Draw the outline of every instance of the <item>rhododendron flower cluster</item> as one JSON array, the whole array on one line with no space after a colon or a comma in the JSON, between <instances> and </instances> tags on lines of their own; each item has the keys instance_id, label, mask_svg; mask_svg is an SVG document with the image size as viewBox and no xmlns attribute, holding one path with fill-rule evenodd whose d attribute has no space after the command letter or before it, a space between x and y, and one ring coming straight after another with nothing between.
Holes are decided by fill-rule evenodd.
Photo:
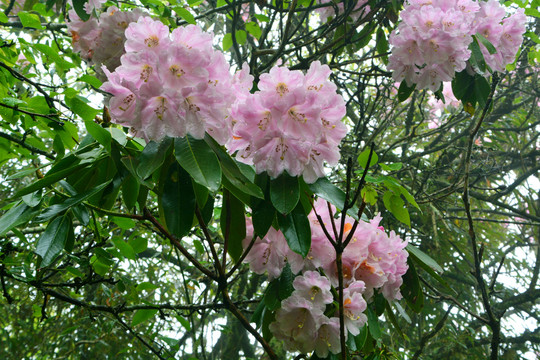
<instances>
[{"instance_id":1,"label":"rhododendron flower cluster","mask_svg":"<svg viewBox=\"0 0 540 360\"><path fill-rule=\"evenodd\" d=\"M416 84L419 89L439 90L442 81L451 81L455 74L465 69L472 52L468 48L472 41L472 35L480 34L487 38L498 51L491 56L483 44L479 44L487 63L493 70L502 71L507 64L512 62L522 41L526 19L522 9L505 19L506 11L497 0L491 0L487 2L475 2L471 0L409 0L401 14L403 20L390 36L389 41L393 48L389 61L388 68L394 71L393 76L396 81L405 81L410 86Z\"/></svg>"},{"instance_id":2,"label":"rhododendron flower cluster","mask_svg":"<svg viewBox=\"0 0 540 360\"><path fill-rule=\"evenodd\" d=\"M136 9L129 11L119 11L117 7L111 6L97 19L93 17L86 21L82 21L73 9L69 11L70 20L67 24L68 28L72 35L73 51L80 53L81 58L85 59L90 65L96 65L95 69L98 76L102 80L106 78L102 70L102 64L110 71L114 71L114 69L120 65L120 58L124 53L125 31L129 24L138 20L144 14L140 9Z\"/></svg>"},{"instance_id":3,"label":"rhododendron flower cluster","mask_svg":"<svg viewBox=\"0 0 540 360\"><path fill-rule=\"evenodd\" d=\"M102 85L102 89L114 95L109 101L111 117L114 122L131 128L133 134L149 140L159 140L166 136L182 137L188 134L199 139L207 132L222 145L230 139L230 127L233 123L227 120L231 103L237 98L242 99L249 91L252 80L247 65L234 78L229 71L229 65L222 53L213 49L212 44L213 35L194 25L177 28L169 35L169 28L159 21L154 20L149 17L142 17L135 23L131 23L126 30L125 54L121 58L121 65L112 73L104 69L109 80Z\"/></svg>"},{"instance_id":4,"label":"rhododendron flower cluster","mask_svg":"<svg viewBox=\"0 0 540 360\"><path fill-rule=\"evenodd\" d=\"M325 201L318 200L309 216L311 228L311 247L305 259L290 250L281 231L271 228L263 239L257 239L244 261L249 263L252 270L260 274L267 271L270 279L278 278L287 262L294 274L300 274L293 281L294 292L283 301L270 328L276 338L284 341L287 349L300 351L304 353L315 351L319 357L326 357L329 352L340 353L338 308L331 304L338 300L336 295L339 284L335 250L323 230L323 224L329 234L333 233L332 220L338 228L341 221L341 217L333 218L337 210L333 207L329 208ZM377 290L389 301L401 299L400 287L402 283L402 277L408 269L407 262L408 253L404 248L408 244L391 231L389 236L379 224L382 216L378 215L369 222L359 221L349 243L342 253L344 323L347 334L357 335L368 319L364 313L367 307L367 302ZM346 216L343 238L347 238L353 230L354 219ZM251 241L253 230L248 220L247 232L248 236L243 243L245 250ZM321 217L322 225L317 216Z\"/></svg>"},{"instance_id":5,"label":"rhododendron flower cluster","mask_svg":"<svg viewBox=\"0 0 540 360\"><path fill-rule=\"evenodd\" d=\"M317 4L326 4L330 6L328 6L315 9L315 11L319 14L321 21L325 22L329 17L336 16L336 11L334 6L338 9L337 15L343 14L345 11L345 6L344 1L340 1L336 3L332 0L317 0ZM369 2L366 0L358 0L351 11L349 17L354 21L358 20L362 16L370 12L370 7L366 5Z\"/></svg>"},{"instance_id":6,"label":"rhododendron flower cluster","mask_svg":"<svg viewBox=\"0 0 540 360\"><path fill-rule=\"evenodd\" d=\"M305 75L300 71L292 71L284 67L274 66L268 74L261 75L258 86L260 90L253 94L249 94L243 101L237 101L233 106L231 112L235 124L232 129L233 139L229 146L231 152L238 151L237 160L254 165L258 174L265 171L274 178L286 171L292 176L303 175L306 182L311 183L323 175L323 162L327 161L330 166L337 164L339 157L338 145L347 132L346 128L341 121L346 112L344 100L336 92L336 86L328 80L331 70L327 65L321 65L318 61L313 63Z\"/></svg>"}]
</instances>

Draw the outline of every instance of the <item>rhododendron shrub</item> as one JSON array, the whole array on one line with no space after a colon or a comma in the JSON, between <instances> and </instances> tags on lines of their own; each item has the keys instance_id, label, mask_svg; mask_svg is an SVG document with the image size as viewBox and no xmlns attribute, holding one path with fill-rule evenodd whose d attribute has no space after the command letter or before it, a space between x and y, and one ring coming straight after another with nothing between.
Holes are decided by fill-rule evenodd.
<instances>
[{"instance_id":1,"label":"rhododendron shrub","mask_svg":"<svg viewBox=\"0 0 540 360\"><path fill-rule=\"evenodd\" d=\"M314 351L321 357L326 357L329 352L336 354L342 350L339 340L339 321L337 309L329 304L339 301L337 294L339 283L335 249L327 234L332 234L333 224L340 224L341 216L335 217L336 209L325 201L318 200L309 216L311 229L311 247L305 259L290 250L281 231L271 228L263 238L256 238L248 255L244 261L250 264L250 269L259 274L267 272L269 280L277 278L288 263L293 274L298 274L293 283L294 290L290 296L281 302L281 306L276 312L274 322L270 324L270 329L277 339L283 340L287 349L306 353ZM359 220L354 228L354 218L346 216L343 237L352 237L342 254L343 293L343 303L346 334L358 335L367 320L366 313L367 303L377 291L389 301L401 299L400 287L403 282L402 277L408 270L407 260L408 254L405 250L406 243L391 230L389 236L379 224L382 216L378 215L369 222ZM248 237L242 242L245 250L253 240L252 227L248 219Z\"/></svg>"},{"instance_id":2,"label":"rhododendron shrub","mask_svg":"<svg viewBox=\"0 0 540 360\"><path fill-rule=\"evenodd\" d=\"M450 0L369 1L365 0L106 2L102 0L0 0L5 6L0 16L0 317L7 327L0 335L0 359L27 358L29 350L43 358L278 359L342 360L383 358L468 359L524 354L528 345L540 351L534 328L524 328L540 317L537 301L540 258L536 251L538 193L534 189L537 173L538 84L532 64L538 56L534 31L527 32L523 55L516 58L526 25L533 31L534 4L514 0L501 5L496 1ZM525 326L512 328L515 319L530 317Z\"/></svg>"},{"instance_id":3,"label":"rhododendron shrub","mask_svg":"<svg viewBox=\"0 0 540 360\"><path fill-rule=\"evenodd\" d=\"M493 71L503 71L506 65L513 62L517 51L522 41L526 19L522 9L505 19L506 11L497 0L475 2L471 0L437 0L431 1L409 0L400 14L402 21L390 36L389 42L393 47L388 66L393 72L392 76L397 81L405 81L410 88L414 85L419 89L438 90L443 82L452 80L456 73L465 69L471 56L470 46L473 41L472 35L481 34L495 47L496 52L492 54L480 40L479 46L487 64Z\"/></svg>"}]
</instances>

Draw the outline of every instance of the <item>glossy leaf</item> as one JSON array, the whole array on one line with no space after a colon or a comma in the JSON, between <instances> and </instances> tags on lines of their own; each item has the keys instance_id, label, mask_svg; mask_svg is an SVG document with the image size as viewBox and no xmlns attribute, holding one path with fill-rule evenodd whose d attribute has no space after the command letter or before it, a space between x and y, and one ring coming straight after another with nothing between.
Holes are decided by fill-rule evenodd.
<instances>
[{"instance_id":1,"label":"glossy leaf","mask_svg":"<svg viewBox=\"0 0 540 360\"><path fill-rule=\"evenodd\" d=\"M216 191L220 187L221 181L221 167L216 155L204 140L196 140L189 136L182 138L176 138L174 141L175 155L178 162L193 178L196 182L208 188L212 191Z\"/></svg>"},{"instance_id":2,"label":"glossy leaf","mask_svg":"<svg viewBox=\"0 0 540 360\"><path fill-rule=\"evenodd\" d=\"M163 165L168 150L172 143L172 138L164 138L161 142L157 143L151 140L146 146L139 157L139 163L136 171L138 176L144 180L146 179L153 173Z\"/></svg>"},{"instance_id":3,"label":"glossy leaf","mask_svg":"<svg viewBox=\"0 0 540 360\"><path fill-rule=\"evenodd\" d=\"M270 180L270 198L276 210L282 214L289 214L296 206L300 198L300 189L298 179L297 177L293 177L284 172L278 178Z\"/></svg>"},{"instance_id":4,"label":"glossy leaf","mask_svg":"<svg viewBox=\"0 0 540 360\"><path fill-rule=\"evenodd\" d=\"M90 190L78 195L69 198L62 203L53 205L44 210L36 220L42 222L47 221L63 211L64 211L71 207L79 204L92 196L105 188L111 182L110 180L106 182L95 187Z\"/></svg>"},{"instance_id":5,"label":"glossy leaf","mask_svg":"<svg viewBox=\"0 0 540 360\"><path fill-rule=\"evenodd\" d=\"M278 214L278 221L280 229L284 235L291 250L299 254L303 257L307 256L308 253L311 246L311 233L310 224L301 204L298 204L292 212L286 215Z\"/></svg>"},{"instance_id":6,"label":"glossy leaf","mask_svg":"<svg viewBox=\"0 0 540 360\"><path fill-rule=\"evenodd\" d=\"M192 227L195 211L196 199L189 174L181 167L176 163L172 163L167 172L164 182L162 195L160 199L160 203L167 228L170 232L180 238L186 235Z\"/></svg>"},{"instance_id":7,"label":"glossy leaf","mask_svg":"<svg viewBox=\"0 0 540 360\"><path fill-rule=\"evenodd\" d=\"M38 241L35 253L41 257L40 267L45 267L51 264L65 247L70 231L72 227L71 219L67 214L53 220L42 234Z\"/></svg>"},{"instance_id":8,"label":"glossy leaf","mask_svg":"<svg viewBox=\"0 0 540 360\"><path fill-rule=\"evenodd\" d=\"M235 262L237 262L242 254L243 251L242 242L246 237L246 221L244 211L244 204L230 193L225 191L223 195L223 202L220 221L221 230L224 237L227 236L228 245L227 250L228 254L232 257Z\"/></svg>"}]
</instances>

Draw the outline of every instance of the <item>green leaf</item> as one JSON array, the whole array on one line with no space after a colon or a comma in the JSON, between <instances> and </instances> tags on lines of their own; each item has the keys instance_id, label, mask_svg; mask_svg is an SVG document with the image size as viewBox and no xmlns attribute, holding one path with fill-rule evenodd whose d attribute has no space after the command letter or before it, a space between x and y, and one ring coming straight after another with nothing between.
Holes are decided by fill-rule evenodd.
<instances>
[{"instance_id":1,"label":"green leaf","mask_svg":"<svg viewBox=\"0 0 540 360\"><path fill-rule=\"evenodd\" d=\"M145 251L148 247L148 239L145 238L141 236L136 236L127 241L129 244L137 254L142 252Z\"/></svg>"},{"instance_id":2,"label":"green leaf","mask_svg":"<svg viewBox=\"0 0 540 360\"><path fill-rule=\"evenodd\" d=\"M300 189L298 179L297 177L293 177L284 172L277 178L270 180L270 198L276 210L282 214L288 214L295 208L300 198Z\"/></svg>"},{"instance_id":3,"label":"green leaf","mask_svg":"<svg viewBox=\"0 0 540 360\"><path fill-rule=\"evenodd\" d=\"M391 307L389 302L385 300L385 305L386 315L387 319L389 319L393 326L397 331L398 335L399 334L404 340L406 336L403 332L395 315Z\"/></svg>"},{"instance_id":4,"label":"green leaf","mask_svg":"<svg viewBox=\"0 0 540 360\"><path fill-rule=\"evenodd\" d=\"M22 197L23 202L27 204L30 207L34 207L38 205L41 201L42 199L42 195L40 190L39 190L29 194L28 194Z\"/></svg>"},{"instance_id":5,"label":"green leaf","mask_svg":"<svg viewBox=\"0 0 540 360\"><path fill-rule=\"evenodd\" d=\"M231 48L233 44L232 39L232 34L230 33L228 33L224 35L222 42L222 47L223 51L227 51Z\"/></svg>"},{"instance_id":6,"label":"green leaf","mask_svg":"<svg viewBox=\"0 0 540 360\"><path fill-rule=\"evenodd\" d=\"M151 319L157 314L158 310L156 309L140 309L135 312L133 316L131 325L134 327L142 323Z\"/></svg>"},{"instance_id":7,"label":"green leaf","mask_svg":"<svg viewBox=\"0 0 540 360\"><path fill-rule=\"evenodd\" d=\"M189 136L182 138L176 138L174 141L175 155L178 162L193 178L196 182L208 188L212 191L216 191L220 186L222 173L220 164L216 155L204 140L196 140Z\"/></svg>"},{"instance_id":8,"label":"green leaf","mask_svg":"<svg viewBox=\"0 0 540 360\"><path fill-rule=\"evenodd\" d=\"M41 21L38 15L29 13L25 11L21 11L17 14L20 19L23 26L23 27L28 28L43 29L43 26L41 25Z\"/></svg>"},{"instance_id":9,"label":"green leaf","mask_svg":"<svg viewBox=\"0 0 540 360\"><path fill-rule=\"evenodd\" d=\"M269 285L266 290L264 297L264 302L266 306L269 310L275 310L279 308L281 302L279 296L279 279L274 279Z\"/></svg>"},{"instance_id":10,"label":"green leaf","mask_svg":"<svg viewBox=\"0 0 540 360\"><path fill-rule=\"evenodd\" d=\"M376 313L372 310L370 306L368 306L367 311L368 322L368 326L369 332L373 338L374 339L376 340L380 338L382 334L381 331Z\"/></svg>"},{"instance_id":11,"label":"green leaf","mask_svg":"<svg viewBox=\"0 0 540 360\"><path fill-rule=\"evenodd\" d=\"M355 341L357 349L362 349L367 339L369 330L367 325L364 325L360 331L360 333L355 337Z\"/></svg>"},{"instance_id":12,"label":"green leaf","mask_svg":"<svg viewBox=\"0 0 540 360\"><path fill-rule=\"evenodd\" d=\"M1 10L0 13L0 22L4 23L8 22L9 19L8 18Z\"/></svg>"},{"instance_id":13,"label":"green leaf","mask_svg":"<svg viewBox=\"0 0 540 360\"><path fill-rule=\"evenodd\" d=\"M79 78L79 81L82 81L92 86L97 89L98 89L101 87L102 83L99 79L94 76L88 75L87 73Z\"/></svg>"},{"instance_id":14,"label":"green leaf","mask_svg":"<svg viewBox=\"0 0 540 360\"><path fill-rule=\"evenodd\" d=\"M274 208L270 202L266 201L257 201L252 207L252 220L254 229L256 234L261 238L265 236L271 226L275 216L276 212Z\"/></svg>"},{"instance_id":15,"label":"green leaf","mask_svg":"<svg viewBox=\"0 0 540 360\"><path fill-rule=\"evenodd\" d=\"M237 42L239 45L243 45L246 43L247 37L247 33L243 30L238 30L235 32L236 36Z\"/></svg>"},{"instance_id":16,"label":"green leaf","mask_svg":"<svg viewBox=\"0 0 540 360\"><path fill-rule=\"evenodd\" d=\"M279 288L278 292L280 300L283 300L291 296L294 290L293 283L295 277L291 270L289 262L287 262L279 278Z\"/></svg>"},{"instance_id":17,"label":"green leaf","mask_svg":"<svg viewBox=\"0 0 540 360\"><path fill-rule=\"evenodd\" d=\"M403 80L400 85L398 91L398 99L401 103L408 99L411 94L415 90L416 84L411 85L413 86L408 86L406 80Z\"/></svg>"},{"instance_id":18,"label":"green leaf","mask_svg":"<svg viewBox=\"0 0 540 360\"><path fill-rule=\"evenodd\" d=\"M111 145L112 137L110 132L106 129L91 120L86 120L85 123L86 128L89 134L99 143L110 153L111 151Z\"/></svg>"},{"instance_id":19,"label":"green leaf","mask_svg":"<svg viewBox=\"0 0 540 360\"><path fill-rule=\"evenodd\" d=\"M245 175L243 170L239 169L241 165L247 165L239 163L235 160L213 139L208 134L205 138L205 140L217 156L221 165L223 176L223 186L229 190L238 198L242 201L242 195L246 195L261 199L264 199L263 191L249 178Z\"/></svg>"},{"instance_id":20,"label":"green leaf","mask_svg":"<svg viewBox=\"0 0 540 360\"><path fill-rule=\"evenodd\" d=\"M23 214L27 213L32 210L28 205L23 202L19 202L18 204L10 208L0 219L0 236L2 236L14 227L21 224L21 220L24 216Z\"/></svg>"},{"instance_id":21,"label":"green leaf","mask_svg":"<svg viewBox=\"0 0 540 360\"><path fill-rule=\"evenodd\" d=\"M224 191L223 198L223 202L220 221L221 230L224 237L228 234L228 244L227 251L233 260L237 263L243 251L242 242L246 237L246 220L244 212L244 205L240 200L235 197L230 192Z\"/></svg>"},{"instance_id":22,"label":"green leaf","mask_svg":"<svg viewBox=\"0 0 540 360\"><path fill-rule=\"evenodd\" d=\"M169 148L172 143L172 138L166 137L161 142L157 143L151 140L146 146L139 157L139 164L136 171L138 176L143 180L146 180L155 171L160 168L163 164Z\"/></svg>"},{"instance_id":23,"label":"green leaf","mask_svg":"<svg viewBox=\"0 0 540 360\"><path fill-rule=\"evenodd\" d=\"M104 183L97 186L85 192L67 199L62 203L53 205L45 209L36 220L42 222L47 221L55 216L71 207L79 204L105 188L112 180L109 180Z\"/></svg>"},{"instance_id":24,"label":"green leaf","mask_svg":"<svg viewBox=\"0 0 540 360\"><path fill-rule=\"evenodd\" d=\"M269 22L270 20L270 18L268 16L260 14L255 14L254 17L258 20L262 22Z\"/></svg>"},{"instance_id":25,"label":"green leaf","mask_svg":"<svg viewBox=\"0 0 540 360\"><path fill-rule=\"evenodd\" d=\"M174 161L168 170L164 183L162 196L160 198L160 203L167 228L173 234L180 238L186 235L192 227L195 211L196 199L195 195L189 174Z\"/></svg>"},{"instance_id":26,"label":"green leaf","mask_svg":"<svg viewBox=\"0 0 540 360\"><path fill-rule=\"evenodd\" d=\"M367 166L367 164L371 150L370 148L366 148L358 157L357 159L360 166L365 169ZM369 163L369 168L373 167L378 162L378 158L377 154L373 151L373 153L371 159Z\"/></svg>"},{"instance_id":27,"label":"green leaf","mask_svg":"<svg viewBox=\"0 0 540 360\"><path fill-rule=\"evenodd\" d=\"M376 39L376 48L379 55L383 55L382 58L383 61L386 65L388 62L388 56L384 54L388 54L389 46L388 41L386 37L386 35L382 27L377 30Z\"/></svg>"},{"instance_id":28,"label":"green leaf","mask_svg":"<svg viewBox=\"0 0 540 360\"><path fill-rule=\"evenodd\" d=\"M196 21L194 17L189 10L180 6L176 6L172 8L176 13L176 14L182 18L187 22L194 25L196 24Z\"/></svg>"},{"instance_id":29,"label":"green leaf","mask_svg":"<svg viewBox=\"0 0 540 360\"><path fill-rule=\"evenodd\" d=\"M71 68L75 67L75 66L72 62L67 61L60 56L57 51L56 51L46 44L36 43L37 44L32 44L32 48L33 47L40 52L48 57L54 62L61 68L65 70Z\"/></svg>"},{"instance_id":30,"label":"green leaf","mask_svg":"<svg viewBox=\"0 0 540 360\"><path fill-rule=\"evenodd\" d=\"M137 260L137 256L135 251L134 250L129 244L129 243L118 237L114 237L113 236L112 241L115 246L120 252L122 255L128 259L133 260Z\"/></svg>"},{"instance_id":31,"label":"green leaf","mask_svg":"<svg viewBox=\"0 0 540 360\"><path fill-rule=\"evenodd\" d=\"M479 74L483 75L487 69L487 65L478 43L477 39L473 36L473 41L470 43L469 48L471 51L471 56L469 60L474 70L478 72Z\"/></svg>"},{"instance_id":32,"label":"green leaf","mask_svg":"<svg viewBox=\"0 0 540 360\"><path fill-rule=\"evenodd\" d=\"M308 185L312 192L327 201L334 205L339 209L343 209L345 200L345 193L340 189L329 181L326 177L323 177L318 179L315 183Z\"/></svg>"},{"instance_id":33,"label":"green leaf","mask_svg":"<svg viewBox=\"0 0 540 360\"><path fill-rule=\"evenodd\" d=\"M424 304L424 300L422 291L417 273L415 267L410 258L406 260L409 267L407 272L403 277L403 283L400 290L407 303L412 310L418 313L422 310Z\"/></svg>"},{"instance_id":34,"label":"green leaf","mask_svg":"<svg viewBox=\"0 0 540 360\"><path fill-rule=\"evenodd\" d=\"M478 40L485 46L489 53L490 54L494 54L498 51L496 49L491 42L479 33L478 33L475 35L472 36L474 37Z\"/></svg>"},{"instance_id":35,"label":"green leaf","mask_svg":"<svg viewBox=\"0 0 540 360\"><path fill-rule=\"evenodd\" d=\"M383 201L386 208L388 210L396 217L396 219L409 226L410 228L410 218L409 213L406 207L404 207L404 200L399 196L388 190L383 197Z\"/></svg>"},{"instance_id":36,"label":"green leaf","mask_svg":"<svg viewBox=\"0 0 540 360\"><path fill-rule=\"evenodd\" d=\"M440 273L444 272L443 271L442 267L434 260L431 257L414 246L410 244L406 245L406 249L413 257L414 255L415 260L428 266L432 269Z\"/></svg>"},{"instance_id":37,"label":"green leaf","mask_svg":"<svg viewBox=\"0 0 540 360\"><path fill-rule=\"evenodd\" d=\"M90 14L86 13L85 4L89 1L87 0L73 0L73 5L74 9L77 14L81 19L81 20L86 21L90 18Z\"/></svg>"},{"instance_id":38,"label":"green leaf","mask_svg":"<svg viewBox=\"0 0 540 360\"><path fill-rule=\"evenodd\" d=\"M62 179L75 172L85 167L86 165L81 164L77 164L67 168L51 173L52 169L45 176L45 177L22 189L17 192L14 196L16 198L28 194L57 182Z\"/></svg>"},{"instance_id":39,"label":"green leaf","mask_svg":"<svg viewBox=\"0 0 540 360\"><path fill-rule=\"evenodd\" d=\"M40 268L50 265L65 247L72 225L71 219L67 214L63 216L58 217L51 222L38 240L38 241L35 253L43 258L40 264Z\"/></svg>"},{"instance_id":40,"label":"green leaf","mask_svg":"<svg viewBox=\"0 0 540 360\"><path fill-rule=\"evenodd\" d=\"M487 103L487 100L491 91L491 87L488 81L483 76L477 75L475 77L474 88L474 92L476 99L478 102L481 108L485 107Z\"/></svg>"},{"instance_id":41,"label":"green leaf","mask_svg":"<svg viewBox=\"0 0 540 360\"><path fill-rule=\"evenodd\" d=\"M248 33L252 35L254 37L258 39L259 39L262 34L262 31L258 24L255 22L249 22L245 24L245 27Z\"/></svg>"},{"instance_id":42,"label":"green leaf","mask_svg":"<svg viewBox=\"0 0 540 360\"><path fill-rule=\"evenodd\" d=\"M305 258L310 250L311 244L311 233L310 224L301 204L299 203L292 212L286 215L278 214L278 223L280 228L286 239L290 249Z\"/></svg>"},{"instance_id":43,"label":"green leaf","mask_svg":"<svg viewBox=\"0 0 540 360\"><path fill-rule=\"evenodd\" d=\"M126 208L130 210L134 208L136 204L138 198L140 186L139 181L132 174L128 174L125 178L122 184L122 197L126 206Z\"/></svg>"}]
</instances>

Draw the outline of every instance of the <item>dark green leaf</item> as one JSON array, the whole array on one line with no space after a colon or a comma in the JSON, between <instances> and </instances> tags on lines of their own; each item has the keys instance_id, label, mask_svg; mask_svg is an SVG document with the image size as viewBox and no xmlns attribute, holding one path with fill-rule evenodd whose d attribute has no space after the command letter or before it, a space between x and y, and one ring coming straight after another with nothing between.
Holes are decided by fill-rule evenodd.
<instances>
[{"instance_id":1,"label":"dark green leaf","mask_svg":"<svg viewBox=\"0 0 540 360\"><path fill-rule=\"evenodd\" d=\"M153 172L160 168L163 164L167 153L169 148L172 143L172 138L167 137L159 143L153 142L155 141L150 141L146 146L139 157L139 164L136 171L140 178L144 180L151 176Z\"/></svg>"},{"instance_id":2,"label":"dark green leaf","mask_svg":"<svg viewBox=\"0 0 540 360\"><path fill-rule=\"evenodd\" d=\"M86 21L90 18L90 14L86 13L85 4L90 0L73 0L73 5L74 9L77 14L81 19L81 20Z\"/></svg>"},{"instance_id":3,"label":"dark green leaf","mask_svg":"<svg viewBox=\"0 0 540 360\"><path fill-rule=\"evenodd\" d=\"M79 204L105 188L112 180L106 182L95 187L90 190L83 193L67 199L62 203L53 205L44 210L36 220L42 222L47 221L63 211L71 207Z\"/></svg>"},{"instance_id":4,"label":"dark green leaf","mask_svg":"<svg viewBox=\"0 0 540 360\"><path fill-rule=\"evenodd\" d=\"M287 298L292 294L294 290L293 283L295 277L291 270L289 263L286 263L279 278L279 297L281 301Z\"/></svg>"},{"instance_id":5,"label":"dark green leaf","mask_svg":"<svg viewBox=\"0 0 540 360\"><path fill-rule=\"evenodd\" d=\"M428 266L432 269L440 273L444 272L443 271L442 267L434 260L428 255L416 247L410 244L406 245L406 250L414 257L417 262L424 264Z\"/></svg>"},{"instance_id":6,"label":"dark green leaf","mask_svg":"<svg viewBox=\"0 0 540 360\"><path fill-rule=\"evenodd\" d=\"M368 306L367 311L368 322L368 326L369 332L373 338L373 339L377 340L382 336L381 331L376 313L372 310L370 306Z\"/></svg>"},{"instance_id":7,"label":"dark green leaf","mask_svg":"<svg viewBox=\"0 0 540 360\"><path fill-rule=\"evenodd\" d=\"M15 195L15 197L20 197L24 195L28 194L57 182L58 181L79 170L83 168L89 164L77 164L62 170L52 173L52 168L50 172L45 175L45 177L22 189L18 191Z\"/></svg>"},{"instance_id":8,"label":"dark green leaf","mask_svg":"<svg viewBox=\"0 0 540 360\"><path fill-rule=\"evenodd\" d=\"M403 80L400 85L399 89L398 90L398 99L400 102L404 102L412 93L415 90L416 84L411 85L413 86L408 86L406 80Z\"/></svg>"},{"instance_id":9,"label":"dark green leaf","mask_svg":"<svg viewBox=\"0 0 540 360\"><path fill-rule=\"evenodd\" d=\"M242 242L246 237L246 221L244 211L244 205L240 200L235 197L230 192L224 191L223 198L223 202L220 221L221 230L228 243L227 251L236 263L242 254L243 251Z\"/></svg>"},{"instance_id":10,"label":"dark green leaf","mask_svg":"<svg viewBox=\"0 0 540 360\"><path fill-rule=\"evenodd\" d=\"M41 201L42 197L41 191L39 190L29 194L28 194L22 197L23 202L24 202L30 207L34 207L38 205Z\"/></svg>"},{"instance_id":11,"label":"dark green leaf","mask_svg":"<svg viewBox=\"0 0 540 360\"><path fill-rule=\"evenodd\" d=\"M186 235L192 227L195 211L196 199L190 177L188 173L175 162L171 164L164 181L163 193L160 199L160 203L167 228L173 234L180 238Z\"/></svg>"},{"instance_id":12,"label":"dark green leaf","mask_svg":"<svg viewBox=\"0 0 540 360\"><path fill-rule=\"evenodd\" d=\"M23 202L19 202L18 204L10 208L0 219L0 237L6 233L14 227L23 223L20 220L25 218L24 213L30 213L31 209L28 205Z\"/></svg>"},{"instance_id":13,"label":"dark green leaf","mask_svg":"<svg viewBox=\"0 0 540 360\"><path fill-rule=\"evenodd\" d=\"M288 214L295 208L300 198L300 189L298 179L297 177L293 177L284 172L278 178L270 180L270 198L276 210L282 214Z\"/></svg>"},{"instance_id":14,"label":"dark green leaf","mask_svg":"<svg viewBox=\"0 0 540 360\"><path fill-rule=\"evenodd\" d=\"M136 178L132 174L128 174L125 178L122 187L122 197L126 206L126 208L130 210L134 208L136 204L139 193L140 184Z\"/></svg>"},{"instance_id":15,"label":"dark green leaf","mask_svg":"<svg viewBox=\"0 0 540 360\"><path fill-rule=\"evenodd\" d=\"M376 39L376 48L379 55L383 55L382 58L384 63L387 64L388 62L388 57L386 54L388 53L389 47L388 41L386 37L386 35L382 27L377 30Z\"/></svg>"},{"instance_id":16,"label":"dark green leaf","mask_svg":"<svg viewBox=\"0 0 540 360\"><path fill-rule=\"evenodd\" d=\"M422 309L424 304L424 300L422 291L417 273L413 263L410 258L406 261L409 267L407 273L403 277L403 284L400 289L403 296L410 308L418 314Z\"/></svg>"},{"instance_id":17,"label":"dark green leaf","mask_svg":"<svg viewBox=\"0 0 540 360\"><path fill-rule=\"evenodd\" d=\"M71 219L67 214L63 216L58 217L51 222L38 240L38 241L35 253L43 258L39 267L45 267L51 264L64 248L69 235L69 233L72 227Z\"/></svg>"},{"instance_id":18,"label":"dark green leaf","mask_svg":"<svg viewBox=\"0 0 540 360\"><path fill-rule=\"evenodd\" d=\"M278 220L279 226L286 239L290 249L304 257L308 254L311 244L311 233L310 224L301 204L298 204L292 212L286 215L278 214Z\"/></svg>"},{"instance_id":19,"label":"dark green leaf","mask_svg":"<svg viewBox=\"0 0 540 360\"><path fill-rule=\"evenodd\" d=\"M196 182L208 188L212 191L216 191L220 187L221 181L221 167L216 155L204 140L196 140L189 136L182 138L176 138L174 142L175 152L176 158L179 163L193 178Z\"/></svg>"}]
</instances>

